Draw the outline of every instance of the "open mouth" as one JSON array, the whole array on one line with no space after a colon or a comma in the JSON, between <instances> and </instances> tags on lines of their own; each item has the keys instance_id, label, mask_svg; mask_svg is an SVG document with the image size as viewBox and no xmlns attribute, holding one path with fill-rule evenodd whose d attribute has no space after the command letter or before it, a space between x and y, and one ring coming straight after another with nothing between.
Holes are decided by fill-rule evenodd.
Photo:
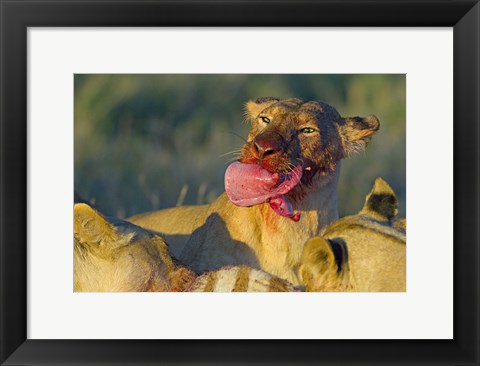
<instances>
[{"instance_id":1,"label":"open mouth","mask_svg":"<svg viewBox=\"0 0 480 366\"><path fill-rule=\"evenodd\" d=\"M273 173L255 164L247 164L236 162L228 166L225 176L225 189L228 197L235 205L245 207L252 206L267 202L276 213L282 216L288 217L295 221L299 220L300 214L294 211L291 203L284 195L292 190L301 180L303 171L302 166L298 165L287 173Z\"/></svg>"}]
</instances>

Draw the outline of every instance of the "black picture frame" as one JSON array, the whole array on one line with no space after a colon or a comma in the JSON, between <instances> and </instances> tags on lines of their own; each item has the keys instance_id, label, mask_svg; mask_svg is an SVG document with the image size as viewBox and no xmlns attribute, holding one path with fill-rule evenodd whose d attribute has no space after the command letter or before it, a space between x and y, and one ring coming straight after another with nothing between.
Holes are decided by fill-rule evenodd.
<instances>
[{"instance_id":1,"label":"black picture frame","mask_svg":"<svg viewBox=\"0 0 480 366\"><path fill-rule=\"evenodd\" d=\"M476 0L418 1L339 0L335 1L289 0L272 1L232 0L228 1L206 0L165 1L147 0L100 1L0 0L1 46L0 93L0 228L1 322L0 361L2 365L99 364L244 364L394 365L479 365L479 267L479 171L480 5ZM335 26L453 27L454 34L454 340L31 340L27 339L27 122L27 27L76 27L159 26L285 26L290 27Z\"/></svg>"}]
</instances>

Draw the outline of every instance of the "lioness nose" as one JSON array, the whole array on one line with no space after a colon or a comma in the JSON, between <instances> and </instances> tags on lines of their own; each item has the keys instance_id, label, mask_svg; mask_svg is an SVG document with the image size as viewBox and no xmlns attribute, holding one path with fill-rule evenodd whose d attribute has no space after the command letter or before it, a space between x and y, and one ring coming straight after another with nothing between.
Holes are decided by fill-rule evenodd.
<instances>
[{"instance_id":1,"label":"lioness nose","mask_svg":"<svg viewBox=\"0 0 480 366\"><path fill-rule=\"evenodd\" d=\"M273 155L277 153L281 152L281 142L279 136L273 136L269 135L261 135L257 136L254 140L254 145L258 153L258 157L262 159L270 155Z\"/></svg>"}]
</instances>

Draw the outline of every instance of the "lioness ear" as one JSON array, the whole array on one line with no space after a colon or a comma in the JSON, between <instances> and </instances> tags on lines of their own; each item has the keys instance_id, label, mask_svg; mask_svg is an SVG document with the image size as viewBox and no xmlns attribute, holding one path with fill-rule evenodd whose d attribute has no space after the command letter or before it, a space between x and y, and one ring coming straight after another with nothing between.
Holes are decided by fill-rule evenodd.
<instances>
[{"instance_id":1,"label":"lioness ear","mask_svg":"<svg viewBox=\"0 0 480 366\"><path fill-rule=\"evenodd\" d=\"M317 286L318 279L330 272L337 272L337 267L334 253L328 241L321 237L313 237L305 243L302 255L301 264L299 271L301 281L306 287L307 291L314 291Z\"/></svg>"},{"instance_id":2,"label":"lioness ear","mask_svg":"<svg viewBox=\"0 0 480 366\"><path fill-rule=\"evenodd\" d=\"M74 204L74 235L78 238L80 242L87 244L114 243L117 241L118 234L114 226L107 221L102 215L90 206L83 203Z\"/></svg>"},{"instance_id":3,"label":"lioness ear","mask_svg":"<svg viewBox=\"0 0 480 366\"><path fill-rule=\"evenodd\" d=\"M304 284L307 291L336 291L341 289L348 285L348 281L344 283L346 279L345 275L348 273L348 251L347 246L344 240L340 238L328 239L328 240L321 237L313 237L307 241L304 247L299 272L300 281Z\"/></svg>"},{"instance_id":4,"label":"lioness ear","mask_svg":"<svg viewBox=\"0 0 480 366\"><path fill-rule=\"evenodd\" d=\"M336 266L335 256L333 251L328 241L322 237L318 236L310 238L305 244L302 255L302 263L313 265L318 268L320 272L331 269L331 268Z\"/></svg>"},{"instance_id":5,"label":"lioness ear","mask_svg":"<svg viewBox=\"0 0 480 366\"><path fill-rule=\"evenodd\" d=\"M379 221L391 221L398 213L398 200L393 190L382 178L378 177L375 181L371 191L367 196L363 207L360 213L367 215Z\"/></svg>"},{"instance_id":6,"label":"lioness ear","mask_svg":"<svg viewBox=\"0 0 480 366\"><path fill-rule=\"evenodd\" d=\"M363 118L361 117L349 117L344 119L339 124L339 131L342 139L345 156L349 156L350 154L364 150L370 139L380 128L380 123L377 117L373 115L370 115Z\"/></svg>"},{"instance_id":7,"label":"lioness ear","mask_svg":"<svg viewBox=\"0 0 480 366\"><path fill-rule=\"evenodd\" d=\"M256 119L260 113L262 111L273 104L279 101L281 99L270 97L264 97L248 101L245 105L245 119L250 122Z\"/></svg>"}]
</instances>

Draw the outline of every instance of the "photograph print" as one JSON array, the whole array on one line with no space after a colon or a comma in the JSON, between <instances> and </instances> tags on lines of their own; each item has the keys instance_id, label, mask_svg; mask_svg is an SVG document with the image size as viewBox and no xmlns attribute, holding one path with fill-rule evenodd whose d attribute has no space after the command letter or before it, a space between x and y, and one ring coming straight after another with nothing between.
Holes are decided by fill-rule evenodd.
<instances>
[{"instance_id":1,"label":"photograph print","mask_svg":"<svg viewBox=\"0 0 480 366\"><path fill-rule=\"evenodd\" d=\"M74 249L73 291L80 292L406 292L406 74L75 74L74 79Z\"/></svg>"}]
</instances>

